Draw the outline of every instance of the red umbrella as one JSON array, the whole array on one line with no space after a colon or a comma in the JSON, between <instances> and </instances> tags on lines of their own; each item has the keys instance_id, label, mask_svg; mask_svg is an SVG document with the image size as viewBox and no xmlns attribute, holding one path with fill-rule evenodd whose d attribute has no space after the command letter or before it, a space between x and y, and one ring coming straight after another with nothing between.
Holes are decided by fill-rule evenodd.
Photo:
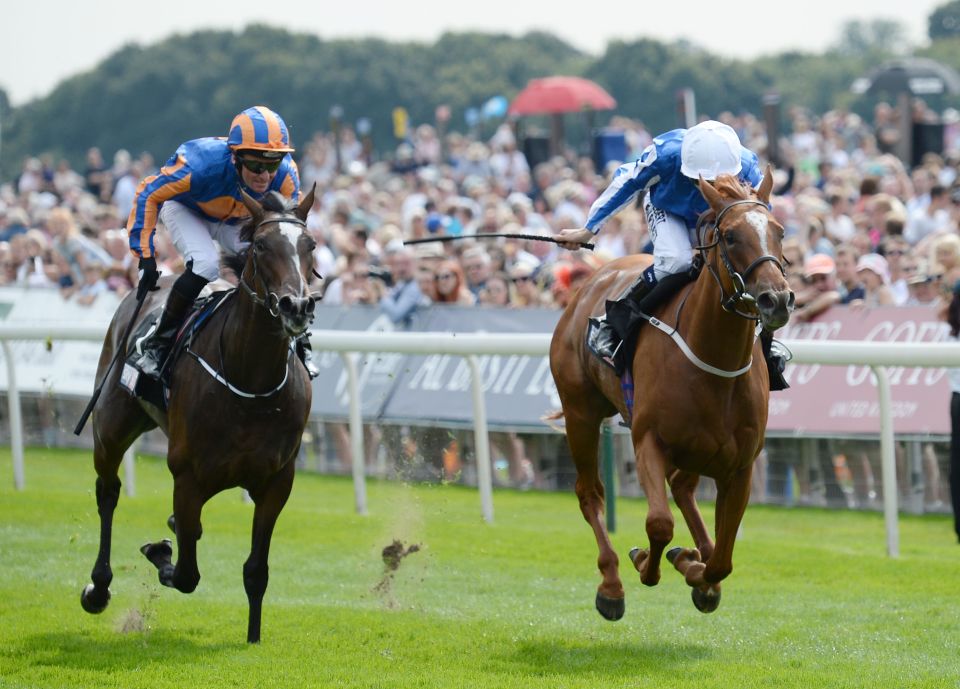
<instances>
[{"instance_id":1,"label":"red umbrella","mask_svg":"<svg viewBox=\"0 0 960 689\"><path fill-rule=\"evenodd\" d=\"M608 110L616 107L616 101L600 86L594 82L580 77L562 76L555 76L531 80L528 84L517 96L509 108L509 113L517 115L552 114L582 111L586 109L597 110Z\"/></svg>"}]
</instances>

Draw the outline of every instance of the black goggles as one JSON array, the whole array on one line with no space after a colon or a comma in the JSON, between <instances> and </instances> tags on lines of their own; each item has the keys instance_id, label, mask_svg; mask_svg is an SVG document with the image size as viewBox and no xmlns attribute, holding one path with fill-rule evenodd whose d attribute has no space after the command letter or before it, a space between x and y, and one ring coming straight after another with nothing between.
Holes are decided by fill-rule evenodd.
<instances>
[{"instance_id":1,"label":"black goggles","mask_svg":"<svg viewBox=\"0 0 960 689\"><path fill-rule=\"evenodd\" d=\"M260 174L263 172L273 173L277 171L283 160L271 161L266 161L258 159L243 158L239 158L239 161L242 166L254 174Z\"/></svg>"}]
</instances>

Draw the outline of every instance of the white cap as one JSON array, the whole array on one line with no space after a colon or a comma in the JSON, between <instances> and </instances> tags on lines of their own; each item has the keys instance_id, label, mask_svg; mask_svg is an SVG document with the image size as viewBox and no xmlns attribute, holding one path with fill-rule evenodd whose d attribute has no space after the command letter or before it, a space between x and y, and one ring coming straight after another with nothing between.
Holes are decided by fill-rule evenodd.
<instances>
[{"instance_id":1,"label":"white cap","mask_svg":"<svg viewBox=\"0 0 960 689\"><path fill-rule=\"evenodd\" d=\"M736 133L730 126L714 120L708 120L694 126L687 131L681 145L681 171L683 175L695 179L702 176L706 180L713 180L722 174L737 175L741 170L741 145Z\"/></svg>"}]
</instances>

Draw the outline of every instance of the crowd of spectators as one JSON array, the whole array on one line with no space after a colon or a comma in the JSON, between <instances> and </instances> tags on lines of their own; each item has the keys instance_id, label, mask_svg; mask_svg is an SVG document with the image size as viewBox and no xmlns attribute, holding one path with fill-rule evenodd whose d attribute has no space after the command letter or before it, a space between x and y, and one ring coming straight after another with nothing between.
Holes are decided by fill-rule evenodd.
<instances>
[{"instance_id":1,"label":"crowd of spectators","mask_svg":"<svg viewBox=\"0 0 960 689\"><path fill-rule=\"evenodd\" d=\"M427 124L417 127L387 160L376 161L348 127L341 129L337 142L330 132L319 132L299 147L299 166L304 189L317 182L319 192L308 225L318 243L317 262L327 303L380 303L399 324L421 303L445 303L512 308L563 307L578 284L604 262L648 248L644 215L636 208L623 211L604 228L593 252L565 252L549 242L481 238L484 233L551 235L561 229L583 226L589 206L606 184L615 165L597 171L591 158L568 151L530 168L509 124L504 124L486 141L451 133L442 138ZM791 131L778 142L782 167L776 171L782 193L773 199L773 212L786 229L785 254L790 261L789 278L798 296L797 320L807 320L834 303L873 305L928 303L948 292L960 275L960 213L959 148L928 155L911 170L890 152L890 107L880 104L873 124L847 111L833 111L817 116L797 108L790 113ZM18 178L0 188L0 283L61 290L65 297L87 302L104 290L123 294L135 283L135 262L127 250L124 227L139 179L155 170L153 158L117 150L109 166L98 149L90 148L82 172L47 155L26 159ZM723 113L718 117L736 129L745 145L763 156L768 148L764 124L752 115ZM620 118L610 124L625 131L631 159L652 139L642 124ZM157 234L160 262L171 272L180 269L162 231ZM404 246L403 241L445 235L468 237L463 241ZM397 285L412 282L398 302Z\"/></svg>"},{"instance_id":2,"label":"crowd of spectators","mask_svg":"<svg viewBox=\"0 0 960 689\"><path fill-rule=\"evenodd\" d=\"M608 182L617 162L598 170L590 156L569 150L531 167L508 122L483 140L453 132L441 137L433 126L422 123L389 155L378 160L348 126L296 141L302 189L317 183L318 193L306 225L317 241L316 262L327 304L376 304L401 328L422 304L454 304L484 308L563 308L579 285L604 262L649 248L646 224L640 208L628 208L610 220L598 237L595 251L568 252L547 241L482 238L487 232L551 236L561 229L583 227L591 204ZM780 140L773 212L786 229L784 247L789 281L797 295L796 322L808 321L836 303L859 307L940 303L960 277L960 151L954 118L948 112L944 152L926 154L918 166L908 167L893 154L897 135L892 108L880 103L872 122L844 109L815 114L798 107L788 112L789 130ZM124 227L139 180L157 169L153 158L117 150L109 165L97 148L90 148L82 171L44 154L26 159L17 178L0 186L0 284L61 291L65 298L88 303L107 290L122 295L136 283L136 262L128 250ZM721 113L716 117L736 129L743 144L765 158L769 147L764 122L748 113ZM630 160L636 158L654 135L638 122L616 117L609 126L624 131ZM182 270L163 230L156 234L158 259L166 273ZM446 235L466 239L405 246L403 241ZM930 117L918 103L916 118Z\"/></svg>"}]
</instances>

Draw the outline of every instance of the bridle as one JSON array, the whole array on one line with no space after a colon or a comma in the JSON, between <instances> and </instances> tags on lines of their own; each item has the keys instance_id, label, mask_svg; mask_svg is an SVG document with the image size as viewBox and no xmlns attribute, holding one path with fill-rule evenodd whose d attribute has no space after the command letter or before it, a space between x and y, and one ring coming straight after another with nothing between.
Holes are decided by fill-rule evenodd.
<instances>
[{"instance_id":1,"label":"bridle","mask_svg":"<svg viewBox=\"0 0 960 689\"><path fill-rule=\"evenodd\" d=\"M285 366L284 375L279 384L268 391L257 393L245 391L232 384L224 374L223 342L226 319L222 319L218 342L219 368L214 367L190 348L190 342L187 343L186 350L201 366L206 372L236 395L246 399L257 399L271 397L280 391L287 383L289 376L289 366ZM239 277L239 286L256 305L264 307L275 320L280 318L280 299L276 293L268 290L258 268L256 247L251 246L251 261L254 269L251 278L255 287L250 286L245 278L246 266ZM289 222L305 228L307 224L297 216L285 213L277 217L261 220L253 229L251 236L255 236L260 227L269 223ZM295 348L290 345L288 355L288 361ZM260 296L260 286L262 287L267 296ZM225 298L214 308L218 308L226 302ZM312 270L313 274L322 279L317 270ZM236 294L234 289L228 296Z\"/></svg>"},{"instance_id":2,"label":"bridle","mask_svg":"<svg viewBox=\"0 0 960 689\"><path fill-rule=\"evenodd\" d=\"M251 260L253 268L251 279L254 283L254 287L250 286L245 279L246 268L239 277L239 285L254 303L265 308L274 319L280 318L280 311L279 307L280 299L275 292L269 291L262 278L258 281L267 295L260 296L260 290L257 285L259 274L257 258L257 252L255 246L251 246ZM290 214L284 214L278 217L266 218L260 221L252 230L251 237L255 236L257 231L265 224L287 222L306 228L306 223L297 216ZM322 276L314 269L310 269L316 277L322 279Z\"/></svg>"},{"instance_id":3,"label":"bridle","mask_svg":"<svg viewBox=\"0 0 960 689\"><path fill-rule=\"evenodd\" d=\"M732 202L717 213L712 225L716 235L714 240L709 244L704 244L704 228L709 225L708 217L712 214L709 210L700 217L697 226L698 238L701 244L696 247L702 265L706 266L716 281L721 293L721 305L724 310L749 320L760 321L754 297L746 291L746 280L757 267L767 261L773 262L785 276L785 269L781 260L770 254L763 254L750 263L744 271L740 272L734 268L729 258L725 242L721 241L724 233L721 227L722 220L729 210L737 206L746 205L757 205L767 209L767 204L762 201L754 199L746 199ZM728 296L721 279L714 266L707 259L707 250L718 246L721 261L733 284L733 291ZM743 303L752 309L755 313L747 313L738 308Z\"/></svg>"}]
</instances>

